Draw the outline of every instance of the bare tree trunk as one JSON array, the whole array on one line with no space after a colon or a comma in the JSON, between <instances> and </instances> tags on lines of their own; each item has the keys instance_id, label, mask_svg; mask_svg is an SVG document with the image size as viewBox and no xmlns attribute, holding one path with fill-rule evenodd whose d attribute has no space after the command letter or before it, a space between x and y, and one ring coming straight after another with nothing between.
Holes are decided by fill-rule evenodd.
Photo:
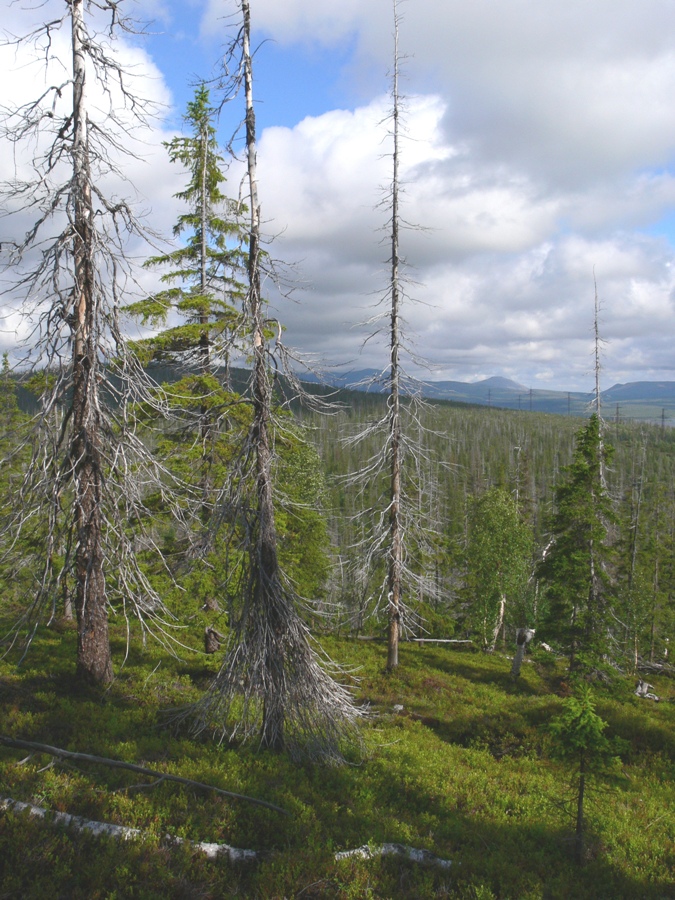
<instances>
[{"instance_id":1,"label":"bare tree trunk","mask_svg":"<svg viewBox=\"0 0 675 900\"><path fill-rule=\"evenodd\" d=\"M389 620L389 637L387 653L387 668L390 672L398 666L398 645L401 628L401 589L403 578L403 538L401 525L401 376L399 361L400 337L399 331L400 305L399 262L399 118L400 110L398 86L399 69L398 36L399 21L396 0L394 0L394 66L392 91L394 128L393 171L391 185L391 316L389 426L391 481L391 505L389 511L389 569L388 580Z\"/></svg>"},{"instance_id":2,"label":"bare tree trunk","mask_svg":"<svg viewBox=\"0 0 675 900\"><path fill-rule=\"evenodd\" d=\"M634 510L631 523L631 552L628 585L628 595L630 606L627 616L628 621L632 622L633 631L632 638L632 674L637 673L639 650L639 631L635 606L636 600L634 593L636 577L638 545L645 465L646 461L646 444L643 439L641 458L640 473L637 482L637 497L633 488Z\"/></svg>"},{"instance_id":3,"label":"bare tree trunk","mask_svg":"<svg viewBox=\"0 0 675 900\"><path fill-rule=\"evenodd\" d=\"M656 616L657 601L659 585L659 560L657 555L654 561L654 571L652 585L652 601L651 616L649 650L649 661L654 662L655 642Z\"/></svg>"},{"instance_id":4,"label":"bare tree trunk","mask_svg":"<svg viewBox=\"0 0 675 900\"><path fill-rule=\"evenodd\" d=\"M72 407L73 433L70 463L75 486L75 520L77 532L76 561L76 610L78 626L77 672L81 678L97 683L109 683L113 676L108 631L108 622L102 546L102 478L100 442L99 394L96 369L97 363L95 323L96 289L94 263L94 237L85 88L86 82L84 44L83 0L72 0L73 94L73 194L75 283L73 293L72 329L73 339L73 398Z\"/></svg>"},{"instance_id":5,"label":"bare tree trunk","mask_svg":"<svg viewBox=\"0 0 675 900\"><path fill-rule=\"evenodd\" d=\"M253 356L253 371L252 388L254 416L251 431L251 438L256 456L255 472L257 505L256 541L251 550L255 557L252 566L255 582L254 605L265 612L271 634L266 649L265 667L270 674L283 669L283 641L279 638L284 629L275 595L280 589L277 542L271 473L271 454L269 429L272 397L268 375L261 291L260 260L260 207L258 194L256 128L253 100L252 69L250 43L250 8L248 0L242 0L244 75L246 110L246 136L247 170L250 204L249 254L248 259L249 288L248 301L252 332ZM284 746L284 712L277 701L281 699L272 692L266 692L263 703L262 745L278 750Z\"/></svg>"},{"instance_id":6,"label":"bare tree trunk","mask_svg":"<svg viewBox=\"0 0 675 900\"><path fill-rule=\"evenodd\" d=\"M200 249L200 293L204 298L208 291L207 265L208 257L207 226L207 168L209 141L208 119L202 123L201 137L202 143L202 160L200 210L200 228L201 232ZM200 411L200 426L202 445L202 519L205 524L208 519L209 511L210 480L209 476L211 449L211 425L208 406L203 402ZM208 314L202 313L198 319L203 328L200 337L199 364L202 375L207 375L210 367L210 341L208 327Z\"/></svg>"},{"instance_id":7,"label":"bare tree trunk","mask_svg":"<svg viewBox=\"0 0 675 900\"><path fill-rule=\"evenodd\" d=\"M597 284L594 270L594 357L595 379L595 411L598 419L599 431L598 455L600 482L603 491L606 487L604 436L603 421L601 415L601 392L600 383L601 361L601 346L603 342L600 335L599 324L600 303L598 295Z\"/></svg>"},{"instance_id":8,"label":"bare tree trunk","mask_svg":"<svg viewBox=\"0 0 675 900\"><path fill-rule=\"evenodd\" d=\"M267 366L272 349L267 345L265 315L261 293L260 210L257 182L255 120L252 85L251 24L249 0L239 0L244 24L228 52L241 54L235 85L244 83L246 107L246 143L248 198L250 206L248 278L245 312L250 327L252 364L250 389L253 418L248 434L247 453L242 454L224 492L243 530L241 547L245 558L241 613L232 629L223 665L203 699L185 715L195 719L194 733L212 728L228 739L257 737L262 748L287 751L294 757L341 764L343 744L357 742L356 720L365 713L354 706L350 694L322 668L310 641L309 629L297 610L297 599L280 570L277 552L273 473L272 390Z\"/></svg>"}]
</instances>

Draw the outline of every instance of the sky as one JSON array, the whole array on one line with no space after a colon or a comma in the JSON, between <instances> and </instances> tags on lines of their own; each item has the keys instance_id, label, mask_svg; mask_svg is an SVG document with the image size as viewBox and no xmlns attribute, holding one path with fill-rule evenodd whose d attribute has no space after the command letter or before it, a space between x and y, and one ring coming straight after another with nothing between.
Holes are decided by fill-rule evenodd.
<instances>
[{"instance_id":1,"label":"sky","mask_svg":"<svg viewBox=\"0 0 675 900\"><path fill-rule=\"evenodd\" d=\"M565 0L400 0L399 9L406 128L402 148L402 215L406 222L401 248L407 263L406 333L414 350L408 368L416 370L418 356L429 363L426 379L472 381L499 374L532 388L592 391L594 288L599 295L604 388L619 382L675 379L675 4L670 0ZM272 255L290 266L296 290L286 299L269 284L270 301L286 326L286 342L332 366L360 369L386 365L386 345L358 324L370 319L387 284L387 211L380 205L391 178L391 149L386 118L392 104L388 94L393 48L392 0L252 0L261 208ZM143 149L125 171L152 228L168 236L181 207L172 195L184 185L184 173L170 164L162 143L178 132L195 81L212 76L233 29L234 0L123 0L130 13L149 22L147 38L126 38L116 51L136 74L138 85L160 105L158 118L142 137ZM0 51L5 103L27 96L40 83L35 66L25 67L26 51ZM6 7L1 27L19 34L30 20L62 9L62 0L33 4L0 0ZM218 129L224 145L240 121L241 107L226 105ZM15 314L6 317L0 343L7 347L22 328ZM235 161L228 172L228 190L237 196L241 170ZM9 166L7 147L0 155L3 177ZM57 48L67 62L67 44Z\"/></svg>"}]
</instances>

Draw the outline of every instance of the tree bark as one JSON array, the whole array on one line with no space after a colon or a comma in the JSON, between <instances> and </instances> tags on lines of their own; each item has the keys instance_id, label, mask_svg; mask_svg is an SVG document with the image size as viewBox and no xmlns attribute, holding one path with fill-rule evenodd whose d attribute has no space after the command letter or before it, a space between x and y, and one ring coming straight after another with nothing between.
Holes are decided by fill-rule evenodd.
<instances>
[{"instance_id":1,"label":"tree bark","mask_svg":"<svg viewBox=\"0 0 675 900\"><path fill-rule=\"evenodd\" d=\"M72 322L73 356L73 433L70 462L75 488L75 518L77 533L76 562L76 610L78 629L77 673L82 679L102 684L111 683L113 676L108 630L108 620L102 546L102 493L103 479L100 450L99 392L96 369L97 361L95 324L96 288L94 261L94 237L86 103L85 29L82 0L71 0L73 65L73 168L74 280Z\"/></svg>"},{"instance_id":2,"label":"tree bark","mask_svg":"<svg viewBox=\"0 0 675 900\"><path fill-rule=\"evenodd\" d=\"M250 550L255 556L252 567L255 574L255 605L265 611L271 636L266 648L266 670L271 674L283 672L283 639L284 624L280 619L281 612L274 595L280 586L271 467L272 457L270 445L271 388L267 371L266 342L262 304L260 265L260 207L258 194L256 128L253 98L252 60L250 46L251 25L249 0L242 0L243 28L242 32L245 86L247 170L250 200L249 254L248 259L249 289L248 300L252 331L253 357L253 377L252 381L253 415L251 438L256 456L255 472L257 504L256 543ZM284 749L284 714L273 692L267 691L263 701L262 745L275 750Z\"/></svg>"},{"instance_id":3,"label":"tree bark","mask_svg":"<svg viewBox=\"0 0 675 900\"><path fill-rule=\"evenodd\" d=\"M388 593L389 627L387 669L391 671L399 665L398 653L401 624L401 605L403 562L403 542L401 520L401 493L402 445L400 399L400 296L399 273L400 256L399 245L399 119L400 111L398 81L399 74L398 27L397 4L394 0L394 62L392 91L393 103L393 157L391 231L391 270L390 281L391 303L389 423L391 486L389 561L388 570Z\"/></svg>"}]
</instances>

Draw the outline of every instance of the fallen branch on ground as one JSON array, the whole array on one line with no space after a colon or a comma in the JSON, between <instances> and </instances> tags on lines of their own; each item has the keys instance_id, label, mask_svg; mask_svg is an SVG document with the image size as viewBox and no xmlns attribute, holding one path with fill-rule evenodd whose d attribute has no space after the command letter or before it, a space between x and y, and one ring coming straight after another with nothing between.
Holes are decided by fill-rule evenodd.
<instances>
[{"instance_id":1,"label":"fallen branch on ground","mask_svg":"<svg viewBox=\"0 0 675 900\"><path fill-rule=\"evenodd\" d=\"M423 638L409 638L408 642L425 643L450 644L459 645L472 645L474 644L473 640L467 639L445 639Z\"/></svg>"},{"instance_id":2,"label":"fallen branch on ground","mask_svg":"<svg viewBox=\"0 0 675 900\"><path fill-rule=\"evenodd\" d=\"M337 852L334 857L336 861L352 858L371 859L377 856L397 855L406 858L410 861L426 865L432 865L444 868L450 868L452 864L451 860L446 860L436 856L429 851L395 843L386 843L379 846L371 846L367 844L352 850Z\"/></svg>"},{"instance_id":3,"label":"fallen branch on ground","mask_svg":"<svg viewBox=\"0 0 675 900\"><path fill-rule=\"evenodd\" d=\"M290 815L286 810L266 801L235 793L210 785L168 773L156 771L131 763L62 749L39 743L11 738L0 734L0 743L13 748L31 750L44 753L58 759L65 759L98 764L113 768L121 768L165 781L170 781L195 788L212 791L231 798L241 800L279 812L285 815Z\"/></svg>"},{"instance_id":4,"label":"fallen branch on ground","mask_svg":"<svg viewBox=\"0 0 675 900\"><path fill-rule=\"evenodd\" d=\"M124 841L138 839L146 839L151 836L149 832L144 832L139 829L91 820L66 813L47 810L43 808L9 798L0 798L0 810L9 810L20 813L27 812L30 816L43 819L49 818L50 823L80 831L86 831L98 836L111 838ZM256 851L235 848L223 843L197 842L166 834L162 840L162 846L186 846L204 853L210 860L226 855L231 862L243 862L254 861L257 857Z\"/></svg>"},{"instance_id":5,"label":"fallen branch on ground","mask_svg":"<svg viewBox=\"0 0 675 900\"><path fill-rule=\"evenodd\" d=\"M637 667L639 671L658 674L667 674L671 675L675 674L675 666L672 665L665 662L661 663L655 663L640 659Z\"/></svg>"}]
</instances>

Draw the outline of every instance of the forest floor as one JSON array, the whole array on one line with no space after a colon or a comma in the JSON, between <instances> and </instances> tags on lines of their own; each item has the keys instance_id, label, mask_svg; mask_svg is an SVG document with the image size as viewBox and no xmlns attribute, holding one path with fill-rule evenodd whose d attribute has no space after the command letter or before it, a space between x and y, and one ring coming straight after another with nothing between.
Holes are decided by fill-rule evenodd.
<instances>
[{"instance_id":1,"label":"forest floor","mask_svg":"<svg viewBox=\"0 0 675 900\"><path fill-rule=\"evenodd\" d=\"M328 638L321 642L331 657L345 666L358 698L372 710L363 727L363 747L354 750L347 765L337 768L298 765L283 755L189 738L166 727L168 712L198 698L218 666L217 657L172 658L155 645L132 650L109 690L84 689L73 678L76 638L70 625L40 631L21 668L0 661L0 734L133 763L264 800L283 808L289 815L203 790L164 781L158 784L135 773L91 763L55 762L49 756L0 746L0 795L50 810L140 829L144 837L126 841L100 838L13 811L0 812L0 898L305 898L461 898L465 900L664 900L675 896L675 681L649 676L660 702L634 697L637 678L620 676L594 685L598 713L608 722L607 734L625 740L620 774L595 785L587 802L588 834L582 865L574 863L569 770L553 759L548 725L570 690L563 662L539 651L528 657L519 681L511 680L509 658L428 645L403 644L399 671L386 674L384 645ZM223 857L210 859L191 845L171 846L166 834L257 851L256 861L235 864ZM452 865L374 854L385 843L427 851ZM335 853L370 846L373 858L337 858ZM125 655L125 637L121 630L112 636L117 660Z\"/></svg>"}]
</instances>

